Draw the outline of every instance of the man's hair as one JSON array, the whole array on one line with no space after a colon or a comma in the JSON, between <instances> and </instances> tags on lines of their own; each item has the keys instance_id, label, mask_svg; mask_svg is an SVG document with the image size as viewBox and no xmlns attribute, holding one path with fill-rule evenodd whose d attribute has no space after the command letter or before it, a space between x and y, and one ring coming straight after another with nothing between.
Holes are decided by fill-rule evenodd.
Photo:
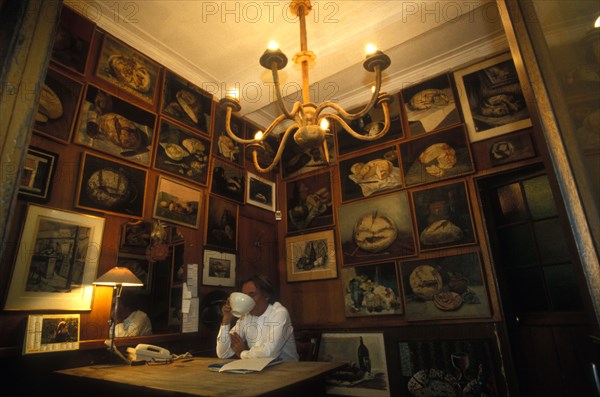
<instances>
[{"instance_id":1,"label":"man's hair","mask_svg":"<svg viewBox=\"0 0 600 397\"><path fill-rule=\"evenodd\" d=\"M263 275L259 275L255 274L243 280L240 285L242 286L249 282L253 282L256 287L262 295L268 298L269 303L274 303L276 300L276 293L275 289L273 285L267 277Z\"/></svg>"},{"instance_id":2,"label":"man's hair","mask_svg":"<svg viewBox=\"0 0 600 397\"><path fill-rule=\"evenodd\" d=\"M130 289L123 289L123 290L119 299L119 304L128 308L133 311L140 310L142 305L141 302L141 297L138 291L134 291Z\"/></svg>"}]
</instances>

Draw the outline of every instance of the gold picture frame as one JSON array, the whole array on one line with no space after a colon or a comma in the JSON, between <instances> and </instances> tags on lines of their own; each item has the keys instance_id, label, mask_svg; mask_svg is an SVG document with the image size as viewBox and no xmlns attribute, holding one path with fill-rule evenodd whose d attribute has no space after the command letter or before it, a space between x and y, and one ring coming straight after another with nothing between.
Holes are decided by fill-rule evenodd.
<instances>
[{"instance_id":1,"label":"gold picture frame","mask_svg":"<svg viewBox=\"0 0 600 397\"><path fill-rule=\"evenodd\" d=\"M308 281L337 278L337 265L334 232L333 230L327 230L308 234L289 237L285 239L287 258L287 282Z\"/></svg>"}]
</instances>

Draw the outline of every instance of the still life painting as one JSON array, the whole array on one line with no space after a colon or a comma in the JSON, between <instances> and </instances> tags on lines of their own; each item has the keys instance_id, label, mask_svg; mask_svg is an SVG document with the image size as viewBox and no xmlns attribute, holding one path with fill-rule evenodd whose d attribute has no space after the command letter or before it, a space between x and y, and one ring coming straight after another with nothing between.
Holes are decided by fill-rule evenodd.
<instances>
[{"instance_id":1,"label":"still life painting","mask_svg":"<svg viewBox=\"0 0 600 397\"><path fill-rule=\"evenodd\" d=\"M299 179L287 183L286 189L287 207L287 228L290 233L333 224L333 216L331 190L331 177L329 172L312 175Z\"/></svg>"},{"instance_id":2,"label":"still life painting","mask_svg":"<svg viewBox=\"0 0 600 397\"><path fill-rule=\"evenodd\" d=\"M401 314L402 310L401 299L395 262L388 262L388 263L347 267L342 268L342 276L344 288L345 313L347 317L367 316L397 314Z\"/></svg>"},{"instance_id":3,"label":"still life painting","mask_svg":"<svg viewBox=\"0 0 600 397\"><path fill-rule=\"evenodd\" d=\"M337 277L337 271L334 234L333 229L324 231L286 238L287 270L287 282L314 280L333 278Z\"/></svg>"},{"instance_id":4,"label":"still life painting","mask_svg":"<svg viewBox=\"0 0 600 397\"><path fill-rule=\"evenodd\" d=\"M318 361L328 362L333 361L346 363L347 365L332 373L326 377L326 388L327 394L338 395L375 397L389 397L390 393L384 339L383 333L322 333L320 342L318 356Z\"/></svg>"},{"instance_id":5,"label":"still life painting","mask_svg":"<svg viewBox=\"0 0 600 397\"><path fill-rule=\"evenodd\" d=\"M405 307L406 317L408 321L460 318L486 317L490 315L490 310L480 264L477 251L470 253L440 257L401 263L401 269L405 298Z\"/></svg>"}]
</instances>

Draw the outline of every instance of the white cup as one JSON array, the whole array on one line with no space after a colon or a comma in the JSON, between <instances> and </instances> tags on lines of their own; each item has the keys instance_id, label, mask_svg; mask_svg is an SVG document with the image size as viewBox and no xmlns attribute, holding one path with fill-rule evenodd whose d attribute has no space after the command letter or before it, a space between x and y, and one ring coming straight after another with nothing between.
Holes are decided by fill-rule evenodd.
<instances>
[{"instance_id":1,"label":"white cup","mask_svg":"<svg viewBox=\"0 0 600 397\"><path fill-rule=\"evenodd\" d=\"M232 314L236 317L240 317L249 313L253 309L255 305L255 301L249 296L245 294L238 292L234 292L230 295L229 302L232 309Z\"/></svg>"}]
</instances>

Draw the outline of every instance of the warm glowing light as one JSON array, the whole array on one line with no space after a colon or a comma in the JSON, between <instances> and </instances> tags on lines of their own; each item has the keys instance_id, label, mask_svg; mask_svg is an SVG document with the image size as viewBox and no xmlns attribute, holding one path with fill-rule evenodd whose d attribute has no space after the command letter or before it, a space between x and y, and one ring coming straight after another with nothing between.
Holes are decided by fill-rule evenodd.
<instances>
[{"instance_id":1,"label":"warm glowing light","mask_svg":"<svg viewBox=\"0 0 600 397\"><path fill-rule=\"evenodd\" d=\"M373 54L377 51L377 47L375 45L371 44L367 44L365 48L365 51L367 55L369 55Z\"/></svg>"},{"instance_id":2,"label":"warm glowing light","mask_svg":"<svg viewBox=\"0 0 600 397\"><path fill-rule=\"evenodd\" d=\"M263 135L263 132L259 130L259 132L258 130L254 136L254 139L258 140L262 139Z\"/></svg>"},{"instance_id":3,"label":"warm glowing light","mask_svg":"<svg viewBox=\"0 0 600 397\"><path fill-rule=\"evenodd\" d=\"M329 122L326 117L321 120L320 126L322 129L327 131L329 128Z\"/></svg>"},{"instance_id":4,"label":"warm glowing light","mask_svg":"<svg viewBox=\"0 0 600 397\"><path fill-rule=\"evenodd\" d=\"M600 15L596 20L594 26L596 28L600 28Z\"/></svg>"},{"instance_id":5,"label":"warm glowing light","mask_svg":"<svg viewBox=\"0 0 600 397\"><path fill-rule=\"evenodd\" d=\"M237 101L239 101L239 93L237 89L229 89L231 90L226 90L226 96L236 100Z\"/></svg>"},{"instance_id":6,"label":"warm glowing light","mask_svg":"<svg viewBox=\"0 0 600 397\"><path fill-rule=\"evenodd\" d=\"M371 92L374 93L376 88L375 86L371 86Z\"/></svg>"},{"instance_id":7,"label":"warm glowing light","mask_svg":"<svg viewBox=\"0 0 600 397\"><path fill-rule=\"evenodd\" d=\"M270 50L277 50L279 47L278 43L276 41L272 40L268 43L267 49L268 48Z\"/></svg>"}]
</instances>

